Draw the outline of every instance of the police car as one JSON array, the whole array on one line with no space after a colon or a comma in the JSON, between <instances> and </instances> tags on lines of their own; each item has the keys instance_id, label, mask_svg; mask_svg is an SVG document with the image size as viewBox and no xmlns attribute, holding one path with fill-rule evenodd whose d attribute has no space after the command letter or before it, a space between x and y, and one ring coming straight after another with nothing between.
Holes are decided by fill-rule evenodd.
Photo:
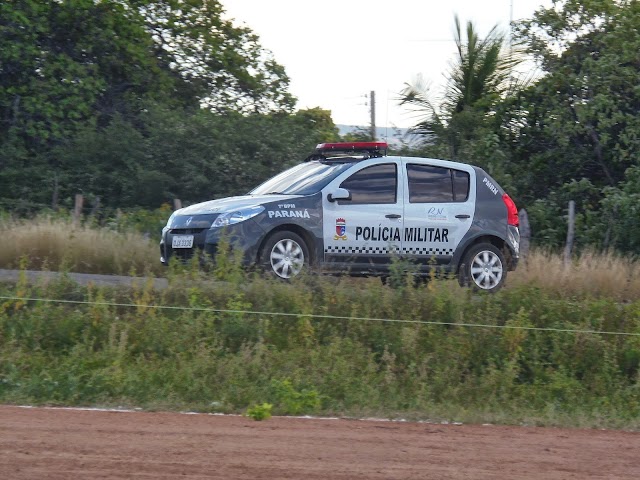
<instances>
[{"instance_id":1,"label":"police car","mask_svg":"<svg viewBox=\"0 0 640 480\"><path fill-rule=\"evenodd\" d=\"M410 260L417 274L427 274L434 270L456 274L461 285L493 293L504 284L508 270L516 269L519 253L518 213L515 204L494 179L481 168L467 164L435 159L394 156L387 156L388 145L384 142L321 143L306 161L275 176L244 195L204 202L174 211L163 230L160 246L162 263L167 264L172 257L186 259L201 251L214 257L217 245L225 235L235 249L241 249L246 263L262 266L276 278L291 279L307 268L322 272L387 277L394 259Z\"/></svg>"}]
</instances>

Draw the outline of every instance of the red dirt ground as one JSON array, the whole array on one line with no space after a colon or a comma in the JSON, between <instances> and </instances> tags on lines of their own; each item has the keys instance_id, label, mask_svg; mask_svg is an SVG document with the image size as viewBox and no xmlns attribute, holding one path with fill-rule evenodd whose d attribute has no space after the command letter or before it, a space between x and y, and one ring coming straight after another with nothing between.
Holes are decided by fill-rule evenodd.
<instances>
[{"instance_id":1,"label":"red dirt ground","mask_svg":"<svg viewBox=\"0 0 640 480\"><path fill-rule=\"evenodd\" d=\"M173 479L372 479L640 479L640 434L620 431L466 425L448 425L375 421L305 419L280 417L260 422L241 417L163 413L87 411L0 406L0 479L105 479L128 478Z\"/></svg>"}]
</instances>

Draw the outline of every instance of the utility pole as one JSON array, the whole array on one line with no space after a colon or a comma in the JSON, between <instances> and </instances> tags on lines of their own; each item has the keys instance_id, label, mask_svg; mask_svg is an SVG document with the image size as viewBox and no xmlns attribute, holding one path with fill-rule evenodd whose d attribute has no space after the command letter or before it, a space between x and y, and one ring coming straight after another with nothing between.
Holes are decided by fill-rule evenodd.
<instances>
[{"instance_id":1,"label":"utility pole","mask_svg":"<svg viewBox=\"0 0 640 480\"><path fill-rule=\"evenodd\" d=\"M370 94L370 130L371 140L374 141L376 140L376 134L375 111L375 91L371 91Z\"/></svg>"},{"instance_id":2,"label":"utility pole","mask_svg":"<svg viewBox=\"0 0 640 480\"><path fill-rule=\"evenodd\" d=\"M510 33L509 38L509 48L510 60L513 60L513 0L511 0L510 3L510 16L509 29Z\"/></svg>"}]
</instances>

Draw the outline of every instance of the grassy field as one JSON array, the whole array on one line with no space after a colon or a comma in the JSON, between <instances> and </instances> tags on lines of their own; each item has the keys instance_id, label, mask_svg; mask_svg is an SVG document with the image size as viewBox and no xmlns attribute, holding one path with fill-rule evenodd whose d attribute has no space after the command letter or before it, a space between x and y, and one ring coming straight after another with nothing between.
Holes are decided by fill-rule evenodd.
<instances>
[{"instance_id":1,"label":"grassy field","mask_svg":"<svg viewBox=\"0 0 640 480\"><path fill-rule=\"evenodd\" d=\"M244 412L266 403L273 405L273 414L343 415L471 422L518 423L640 429L640 288L637 262L613 255L584 254L566 266L557 255L536 251L508 280L507 287L495 295L476 295L449 279L399 288L384 287L378 280L308 276L288 284L245 273L234 263L227 263L210 272L174 268L165 270L170 288L156 292L148 285L130 289L82 287L66 279L44 285L0 284L0 402L66 405L135 406L150 409L192 410L210 412ZM144 263L128 264L144 258L144 242L148 242L149 262L157 262L156 242L131 234L140 244L140 253L127 258L130 249L113 247L106 239L123 240L113 232L41 222L36 228L59 230L61 239L70 231L80 244L100 247L84 260L62 240L59 266L88 266L103 273L152 272ZM2 266L9 266L20 256L55 267L35 241ZM27 245L27 241L26 224L14 232L17 245ZM106 271L110 259L119 258L119 271Z\"/></svg>"}]
</instances>

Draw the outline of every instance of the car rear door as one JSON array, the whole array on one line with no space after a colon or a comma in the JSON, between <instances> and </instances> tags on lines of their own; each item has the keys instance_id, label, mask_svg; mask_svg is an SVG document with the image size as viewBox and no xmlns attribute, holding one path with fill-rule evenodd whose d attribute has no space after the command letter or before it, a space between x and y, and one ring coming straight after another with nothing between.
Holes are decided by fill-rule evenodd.
<instances>
[{"instance_id":1,"label":"car rear door","mask_svg":"<svg viewBox=\"0 0 640 480\"><path fill-rule=\"evenodd\" d=\"M472 224L475 210L475 181L470 181L476 177L473 168L463 164L434 160L407 158L402 161L405 182L404 189L404 229L402 241L402 254L424 264L446 264L450 262L459 243Z\"/></svg>"}]
</instances>

